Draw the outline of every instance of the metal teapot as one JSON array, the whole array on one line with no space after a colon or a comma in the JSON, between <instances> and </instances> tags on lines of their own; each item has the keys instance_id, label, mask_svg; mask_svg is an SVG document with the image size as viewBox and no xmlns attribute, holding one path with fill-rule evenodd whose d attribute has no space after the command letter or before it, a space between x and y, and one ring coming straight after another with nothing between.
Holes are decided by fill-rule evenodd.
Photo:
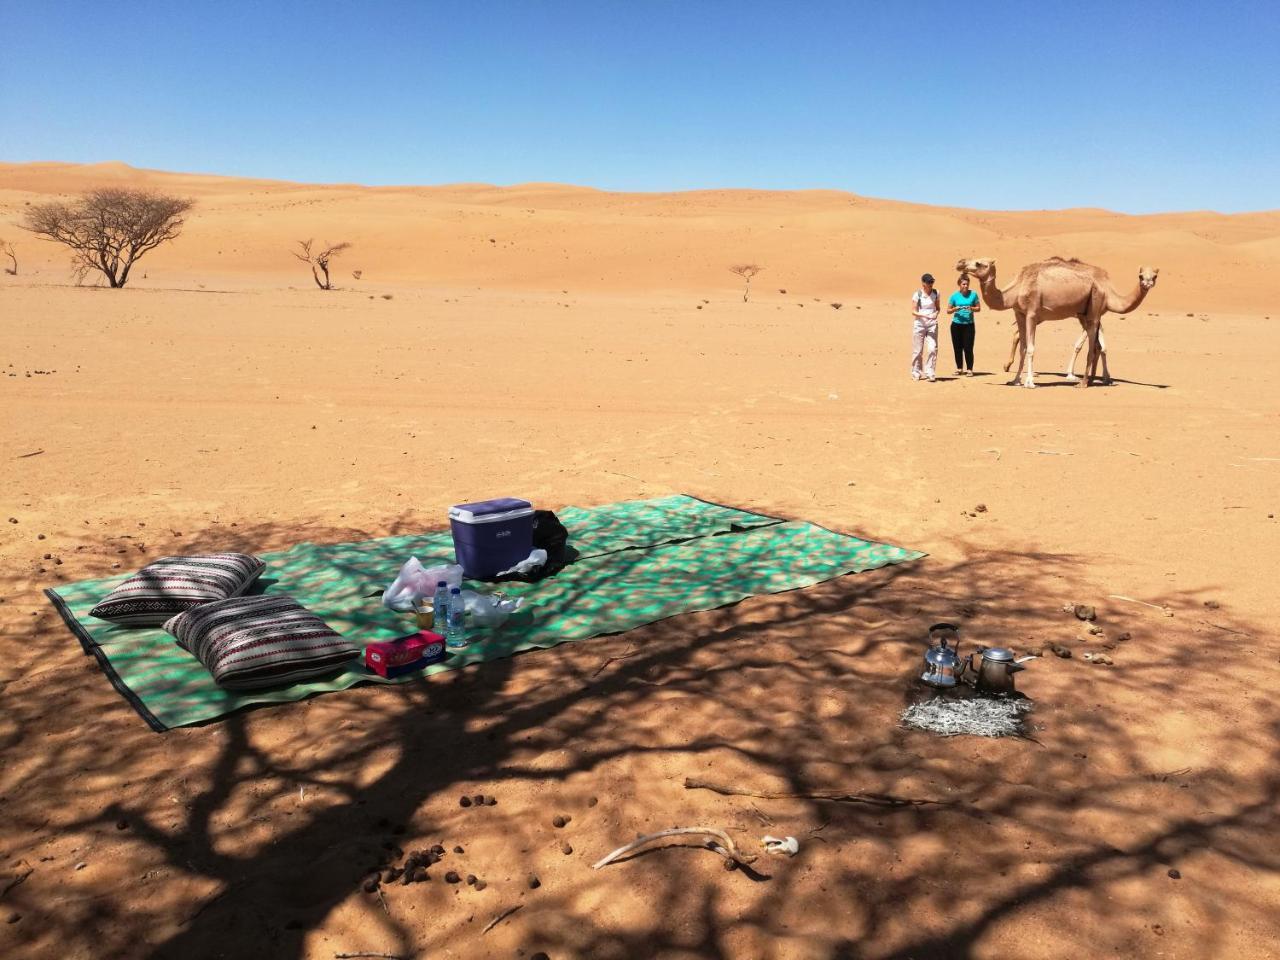
<instances>
[{"instance_id":1,"label":"metal teapot","mask_svg":"<svg viewBox=\"0 0 1280 960\"><path fill-rule=\"evenodd\" d=\"M961 658L958 653L958 627L950 623L938 623L929 628L930 645L924 656L924 671L919 679L924 683L937 688L950 688L955 687L971 662L971 657Z\"/></svg>"},{"instance_id":2,"label":"metal teapot","mask_svg":"<svg viewBox=\"0 0 1280 960\"><path fill-rule=\"evenodd\" d=\"M975 687L980 693L997 694L1010 694L1015 693L1014 674L1026 669L1022 664L1029 660L1036 659L1034 654L1015 659L1013 651L1007 648L991 648L979 647L975 654L970 655L969 664L973 670ZM974 656L980 658L975 666L971 661Z\"/></svg>"}]
</instances>

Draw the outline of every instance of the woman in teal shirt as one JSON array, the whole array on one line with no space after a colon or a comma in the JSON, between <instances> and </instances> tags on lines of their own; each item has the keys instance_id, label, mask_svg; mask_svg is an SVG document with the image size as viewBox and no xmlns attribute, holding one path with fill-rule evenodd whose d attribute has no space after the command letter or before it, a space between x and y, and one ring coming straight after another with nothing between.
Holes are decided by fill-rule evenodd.
<instances>
[{"instance_id":1,"label":"woman in teal shirt","mask_svg":"<svg viewBox=\"0 0 1280 960\"><path fill-rule=\"evenodd\" d=\"M973 375L974 347L976 327L973 315L981 309L981 305L978 293L970 290L970 280L967 274L962 274L958 280L959 290L949 297L948 312L952 317L951 335L956 365L956 376Z\"/></svg>"}]
</instances>

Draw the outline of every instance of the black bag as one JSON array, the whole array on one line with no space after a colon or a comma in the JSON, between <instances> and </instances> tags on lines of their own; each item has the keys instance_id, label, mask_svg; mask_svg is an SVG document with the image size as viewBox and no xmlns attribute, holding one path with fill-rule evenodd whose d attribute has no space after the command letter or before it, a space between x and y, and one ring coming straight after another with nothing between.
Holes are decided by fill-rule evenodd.
<instances>
[{"instance_id":1,"label":"black bag","mask_svg":"<svg viewBox=\"0 0 1280 960\"><path fill-rule=\"evenodd\" d=\"M528 574L511 574L495 579L499 582L513 581L536 582L558 572L578 558L578 551L568 544L568 531L551 510L536 510L533 515L532 548L547 550L548 559L545 565L539 569Z\"/></svg>"}]
</instances>

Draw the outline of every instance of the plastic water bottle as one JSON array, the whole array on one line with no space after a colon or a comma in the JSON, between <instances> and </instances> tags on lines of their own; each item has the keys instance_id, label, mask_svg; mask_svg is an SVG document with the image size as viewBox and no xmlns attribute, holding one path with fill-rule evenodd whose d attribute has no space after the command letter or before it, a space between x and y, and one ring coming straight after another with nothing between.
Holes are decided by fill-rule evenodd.
<instances>
[{"instance_id":1,"label":"plastic water bottle","mask_svg":"<svg viewBox=\"0 0 1280 960\"><path fill-rule=\"evenodd\" d=\"M460 588L451 588L448 604L447 629L446 638L447 645L455 648L467 646L465 624L465 603L460 594Z\"/></svg>"},{"instance_id":2,"label":"plastic water bottle","mask_svg":"<svg viewBox=\"0 0 1280 960\"><path fill-rule=\"evenodd\" d=\"M433 620L432 625L434 632L443 636L447 633L449 588L446 581L442 580L437 583L433 601Z\"/></svg>"}]
</instances>

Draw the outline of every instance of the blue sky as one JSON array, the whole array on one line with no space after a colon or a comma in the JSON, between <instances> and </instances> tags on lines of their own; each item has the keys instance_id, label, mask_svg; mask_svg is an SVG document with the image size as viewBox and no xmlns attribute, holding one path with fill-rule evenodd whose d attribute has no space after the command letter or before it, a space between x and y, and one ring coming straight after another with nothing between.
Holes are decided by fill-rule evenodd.
<instances>
[{"instance_id":1,"label":"blue sky","mask_svg":"<svg viewBox=\"0 0 1280 960\"><path fill-rule=\"evenodd\" d=\"M1280 18L1275 0L1219 3L868 3L569 1L332 3L325 0L88 3L76 0L7 4L0 46L0 160L124 161L135 166L308 181L376 184L552 181L626 190L833 188L893 199L1004 209L1098 206L1131 212L1197 209L1233 211L1280 208Z\"/></svg>"}]
</instances>

